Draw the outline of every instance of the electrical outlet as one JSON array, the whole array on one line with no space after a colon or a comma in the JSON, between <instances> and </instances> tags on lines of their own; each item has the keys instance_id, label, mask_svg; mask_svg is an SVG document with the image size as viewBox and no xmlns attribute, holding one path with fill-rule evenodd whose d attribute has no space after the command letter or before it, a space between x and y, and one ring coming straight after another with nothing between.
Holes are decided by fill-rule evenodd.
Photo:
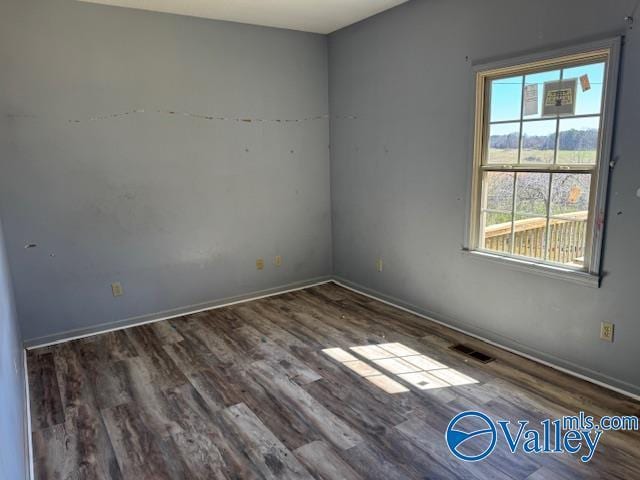
<instances>
[{"instance_id":1,"label":"electrical outlet","mask_svg":"<svg viewBox=\"0 0 640 480\"><path fill-rule=\"evenodd\" d=\"M282 264L282 256L278 255L277 255L274 260L274 265L278 267L280 267Z\"/></svg>"},{"instance_id":2,"label":"electrical outlet","mask_svg":"<svg viewBox=\"0 0 640 480\"><path fill-rule=\"evenodd\" d=\"M605 341L612 342L613 342L614 328L614 324L605 322L601 323L600 335L600 339Z\"/></svg>"},{"instance_id":3,"label":"electrical outlet","mask_svg":"<svg viewBox=\"0 0 640 480\"><path fill-rule=\"evenodd\" d=\"M124 293L122 285L118 282L115 282L111 284L112 293L114 297L118 297L123 295Z\"/></svg>"},{"instance_id":4,"label":"electrical outlet","mask_svg":"<svg viewBox=\"0 0 640 480\"><path fill-rule=\"evenodd\" d=\"M259 270L263 270L264 268L264 259L260 258L256 260L256 269Z\"/></svg>"},{"instance_id":5,"label":"electrical outlet","mask_svg":"<svg viewBox=\"0 0 640 480\"><path fill-rule=\"evenodd\" d=\"M378 272L382 272L383 270L383 261L380 257L376 262L376 269Z\"/></svg>"}]
</instances>

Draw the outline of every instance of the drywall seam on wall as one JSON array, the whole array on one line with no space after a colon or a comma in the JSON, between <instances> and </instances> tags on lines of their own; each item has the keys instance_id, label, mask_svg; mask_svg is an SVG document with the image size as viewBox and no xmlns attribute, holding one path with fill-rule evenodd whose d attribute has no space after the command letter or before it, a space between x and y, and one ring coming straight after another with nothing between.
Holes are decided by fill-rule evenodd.
<instances>
[{"instance_id":1,"label":"drywall seam on wall","mask_svg":"<svg viewBox=\"0 0 640 480\"><path fill-rule=\"evenodd\" d=\"M81 123L115 119L132 115L141 114L151 114L174 115L210 121L226 121L242 123L274 123L278 124L287 123L298 123L322 120L326 120L331 118L329 114L316 115L303 118L270 118L240 117L230 117L197 113L175 111L169 110L158 110L134 109L128 111L96 115L83 119L78 118L66 120L69 123ZM28 114L21 114L9 113L6 118L13 119L35 119L42 118L42 115ZM358 118L356 115L344 115L334 117L337 119L345 119L354 120Z\"/></svg>"},{"instance_id":2,"label":"drywall seam on wall","mask_svg":"<svg viewBox=\"0 0 640 480\"><path fill-rule=\"evenodd\" d=\"M164 115L173 115L193 118L211 121L228 121L242 123L297 123L321 120L325 120L329 118L328 114L319 115L302 118L295 118L272 119L249 117L230 117L168 110L155 110L135 109L133 110L119 113L96 115L85 120L79 119L69 120L69 123L81 123L84 121L92 121L106 120L138 114L148 114L152 113Z\"/></svg>"},{"instance_id":3,"label":"drywall seam on wall","mask_svg":"<svg viewBox=\"0 0 640 480\"><path fill-rule=\"evenodd\" d=\"M640 389L636 386L623 381L580 366L545 353L530 348L515 341L491 332L487 332L482 329L465 324L424 309L415 305L409 304L401 300L358 284L341 277L334 277L333 282L345 288L400 309L407 312L477 339L497 347L578 378L625 395L636 400L640 401Z\"/></svg>"}]
</instances>

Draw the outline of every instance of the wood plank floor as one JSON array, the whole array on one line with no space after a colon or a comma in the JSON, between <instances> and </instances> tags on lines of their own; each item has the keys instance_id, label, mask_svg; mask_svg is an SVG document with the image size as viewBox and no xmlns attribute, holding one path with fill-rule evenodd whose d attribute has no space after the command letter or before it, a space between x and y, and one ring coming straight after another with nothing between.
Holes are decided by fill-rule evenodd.
<instances>
[{"instance_id":1,"label":"wood plank floor","mask_svg":"<svg viewBox=\"0 0 640 480\"><path fill-rule=\"evenodd\" d=\"M463 410L479 410L494 418L539 420L584 412L594 415L640 415L640 404L623 396L540 365L337 286L328 284L299 291L30 351L28 357L35 469L37 479L353 479L501 479L640 478L640 435L636 432L604 432L593 459L587 465L571 454L511 454L504 443L482 462L466 463L455 459L448 450L443 436L450 419ZM495 361L484 365L447 348L459 341L495 356Z\"/></svg>"}]
</instances>

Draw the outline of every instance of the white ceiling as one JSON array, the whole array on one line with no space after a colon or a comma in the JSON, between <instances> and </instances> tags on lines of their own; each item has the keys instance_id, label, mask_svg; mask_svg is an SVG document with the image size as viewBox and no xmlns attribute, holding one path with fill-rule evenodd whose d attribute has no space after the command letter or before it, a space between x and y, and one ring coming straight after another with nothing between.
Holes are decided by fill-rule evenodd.
<instances>
[{"instance_id":1,"label":"white ceiling","mask_svg":"<svg viewBox=\"0 0 640 480\"><path fill-rule=\"evenodd\" d=\"M199 17L298 30L326 34L403 3L408 0L79 0L88 2Z\"/></svg>"}]
</instances>

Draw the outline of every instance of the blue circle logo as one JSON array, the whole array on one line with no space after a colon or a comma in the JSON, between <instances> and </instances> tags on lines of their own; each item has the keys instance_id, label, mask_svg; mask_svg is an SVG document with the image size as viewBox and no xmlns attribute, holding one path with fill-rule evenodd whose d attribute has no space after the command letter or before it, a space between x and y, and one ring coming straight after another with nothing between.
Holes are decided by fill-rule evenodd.
<instances>
[{"instance_id":1,"label":"blue circle logo","mask_svg":"<svg viewBox=\"0 0 640 480\"><path fill-rule=\"evenodd\" d=\"M451 453L458 458L464 461L472 462L482 460L492 453L496 445L497 439L497 433L496 428L493 422L488 416L483 413L474 411L466 411L455 416L450 422L447 428L445 435L446 442ZM470 439L474 439L471 443Z\"/></svg>"}]
</instances>

